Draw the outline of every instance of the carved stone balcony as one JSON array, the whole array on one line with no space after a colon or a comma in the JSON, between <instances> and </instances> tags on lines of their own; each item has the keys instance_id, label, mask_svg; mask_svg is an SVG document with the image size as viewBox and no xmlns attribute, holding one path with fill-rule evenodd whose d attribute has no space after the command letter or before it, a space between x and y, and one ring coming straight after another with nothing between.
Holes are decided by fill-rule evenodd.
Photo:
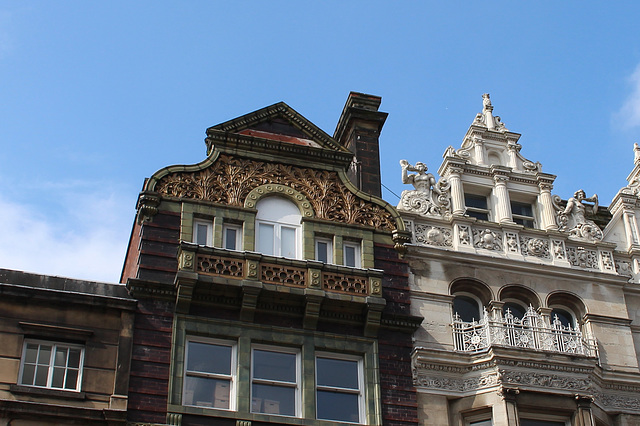
<instances>
[{"instance_id":1,"label":"carved stone balcony","mask_svg":"<svg viewBox=\"0 0 640 426\"><path fill-rule=\"evenodd\" d=\"M554 352L592 357L597 357L597 345L593 339L583 334L580 329L562 325L557 317L550 323L530 306L522 319L514 317L509 311L501 318L490 318L485 308L483 317L480 321L464 322L456 315L452 324L455 349L462 352L475 353L485 350L492 346L498 346Z\"/></svg>"},{"instance_id":2,"label":"carved stone balcony","mask_svg":"<svg viewBox=\"0 0 640 426\"><path fill-rule=\"evenodd\" d=\"M232 310L239 309L241 320L252 321L256 311L272 309L277 306L288 311L292 317L302 316L305 328L315 328L318 321L322 316L347 318L363 324L367 335L374 335L379 327L383 308L386 303L382 295L382 271L374 269L360 269L308 260L291 259L264 255L259 253L200 246L182 241L178 253L178 269L175 282L177 312L189 313L194 303L214 305Z\"/></svg>"}]
</instances>

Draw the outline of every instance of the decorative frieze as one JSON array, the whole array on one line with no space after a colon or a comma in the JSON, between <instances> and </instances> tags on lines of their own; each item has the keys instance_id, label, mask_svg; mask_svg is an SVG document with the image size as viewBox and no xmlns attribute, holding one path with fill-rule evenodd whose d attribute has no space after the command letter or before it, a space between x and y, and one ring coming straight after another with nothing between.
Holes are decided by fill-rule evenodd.
<instances>
[{"instance_id":1,"label":"decorative frieze","mask_svg":"<svg viewBox=\"0 0 640 426\"><path fill-rule=\"evenodd\" d=\"M522 254L546 259L550 259L549 241L547 239L527 237L525 236L521 238L521 246Z\"/></svg>"},{"instance_id":2,"label":"decorative frieze","mask_svg":"<svg viewBox=\"0 0 640 426\"><path fill-rule=\"evenodd\" d=\"M586 249L580 246L578 247L567 247L567 258L571 265L576 266L581 268L592 269L599 269L598 259L598 255L596 250Z\"/></svg>"},{"instance_id":3,"label":"decorative frieze","mask_svg":"<svg viewBox=\"0 0 640 426\"><path fill-rule=\"evenodd\" d=\"M390 231L396 228L394 220L390 213L381 206L359 198L346 187L336 172L299 167L220 155L216 162L206 169L193 172L174 172L160 178L153 189L163 196L196 199L232 206L243 207L248 194L256 188L269 184L282 186L282 194L287 195L287 188L303 195L313 208L316 218L349 224L362 225Z\"/></svg>"},{"instance_id":4,"label":"decorative frieze","mask_svg":"<svg viewBox=\"0 0 640 426\"><path fill-rule=\"evenodd\" d=\"M473 229L473 243L474 247L489 250L502 250L502 239L501 235L487 228L483 229Z\"/></svg>"}]
</instances>

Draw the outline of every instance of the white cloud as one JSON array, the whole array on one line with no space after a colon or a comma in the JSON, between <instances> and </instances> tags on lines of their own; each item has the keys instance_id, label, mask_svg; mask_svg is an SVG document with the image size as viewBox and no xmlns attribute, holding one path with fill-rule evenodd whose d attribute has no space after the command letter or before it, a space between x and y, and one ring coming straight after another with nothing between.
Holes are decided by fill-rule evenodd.
<instances>
[{"instance_id":1,"label":"white cloud","mask_svg":"<svg viewBox=\"0 0 640 426\"><path fill-rule=\"evenodd\" d=\"M628 78L631 87L631 91L625 102L619 111L614 115L614 119L624 128L630 128L640 126L640 65L638 65L632 75Z\"/></svg>"},{"instance_id":2,"label":"white cloud","mask_svg":"<svg viewBox=\"0 0 640 426\"><path fill-rule=\"evenodd\" d=\"M114 192L91 192L70 190L57 194L61 202L57 204L35 205L11 201L0 195L0 267L52 275L58 275L99 281L118 282L134 214L131 200L125 200Z\"/></svg>"}]
</instances>

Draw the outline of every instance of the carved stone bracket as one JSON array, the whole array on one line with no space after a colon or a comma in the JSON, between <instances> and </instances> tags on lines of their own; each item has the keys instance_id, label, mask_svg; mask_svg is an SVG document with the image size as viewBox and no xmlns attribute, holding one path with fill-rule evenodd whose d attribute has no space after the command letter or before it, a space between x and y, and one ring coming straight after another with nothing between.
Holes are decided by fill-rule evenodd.
<instances>
[{"instance_id":1,"label":"carved stone bracket","mask_svg":"<svg viewBox=\"0 0 640 426\"><path fill-rule=\"evenodd\" d=\"M160 202L160 198L158 195L144 192L139 195L137 206L137 222L140 224L144 222L148 222L152 220L153 216L157 214Z\"/></svg>"}]
</instances>

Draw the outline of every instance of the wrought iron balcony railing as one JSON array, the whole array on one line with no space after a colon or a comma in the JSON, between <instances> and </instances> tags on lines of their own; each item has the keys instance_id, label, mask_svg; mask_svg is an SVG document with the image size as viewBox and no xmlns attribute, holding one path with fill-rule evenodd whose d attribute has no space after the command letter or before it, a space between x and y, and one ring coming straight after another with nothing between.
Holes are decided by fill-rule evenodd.
<instances>
[{"instance_id":1,"label":"wrought iron balcony railing","mask_svg":"<svg viewBox=\"0 0 640 426\"><path fill-rule=\"evenodd\" d=\"M581 332L579 327L564 326L556 316L551 323L530 306L522 319L514 317L508 309L502 318L491 318L485 308L483 318L479 321L463 322L457 314L452 325L455 349L462 352L476 353L487 349L492 346L499 346L557 352L567 354L597 357L597 347L595 340Z\"/></svg>"}]
</instances>

